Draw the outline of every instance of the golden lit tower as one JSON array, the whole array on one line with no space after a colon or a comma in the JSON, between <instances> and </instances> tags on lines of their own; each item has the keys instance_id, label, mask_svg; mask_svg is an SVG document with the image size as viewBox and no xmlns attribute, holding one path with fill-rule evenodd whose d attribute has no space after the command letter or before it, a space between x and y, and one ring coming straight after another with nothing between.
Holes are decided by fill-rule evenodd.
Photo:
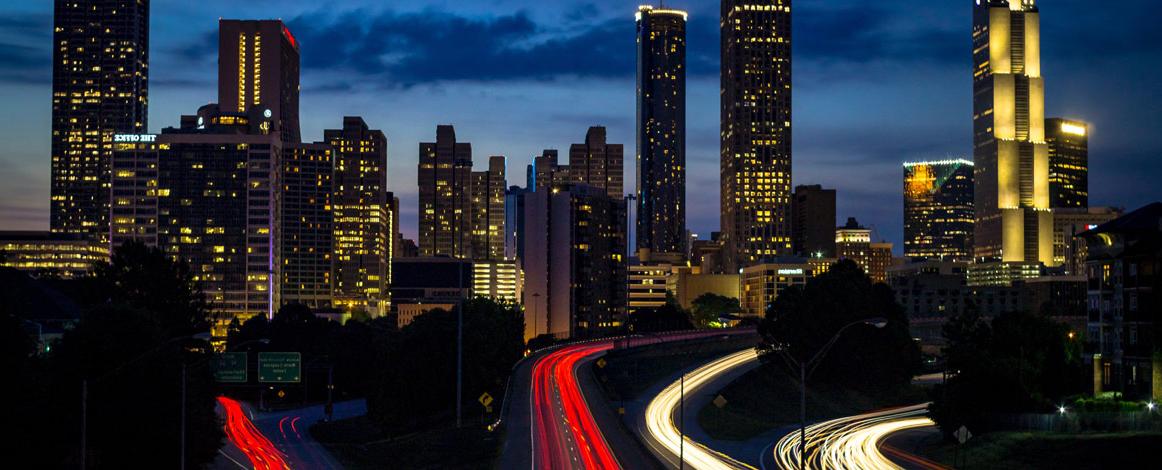
<instances>
[{"instance_id":1,"label":"golden lit tower","mask_svg":"<svg viewBox=\"0 0 1162 470\"><path fill-rule=\"evenodd\" d=\"M686 61L686 12L642 5L637 12L637 196L636 248L650 250L655 253L686 253L685 187Z\"/></svg>"},{"instance_id":2,"label":"golden lit tower","mask_svg":"<svg viewBox=\"0 0 1162 470\"><path fill-rule=\"evenodd\" d=\"M109 235L109 183L114 134L143 134L147 128L149 11L149 0L56 0L54 4L50 220L52 232L84 235L102 241Z\"/></svg>"},{"instance_id":3,"label":"golden lit tower","mask_svg":"<svg viewBox=\"0 0 1162 470\"><path fill-rule=\"evenodd\" d=\"M1050 208L1048 147L1045 140L1044 85L1040 67L1040 41L1039 12L1034 0L974 0L973 50L974 60L974 138L975 196L974 253L978 260L1053 264L1053 217Z\"/></svg>"},{"instance_id":4,"label":"golden lit tower","mask_svg":"<svg viewBox=\"0 0 1162 470\"><path fill-rule=\"evenodd\" d=\"M334 248L334 305L351 310L364 310L374 316L386 314L389 307L389 289L392 278L391 268L394 234L391 193L386 191L387 173L387 139L382 131L370 129L361 117L349 116L343 118L343 128L323 131L325 140L333 149L334 170L331 203L333 208Z\"/></svg>"},{"instance_id":5,"label":"golden lit tower","mask_svg":"<svg viewBox=\"0 0 1162 470\"><path fill-rule=\"evenodd\" d=\"M791 0L722 0L720 21L721 37L721 228L726 268L733 270L757 263L761 260L790 255L792 251L791 195L792 179L791 136Z\"/></svg>"}]
</instances>

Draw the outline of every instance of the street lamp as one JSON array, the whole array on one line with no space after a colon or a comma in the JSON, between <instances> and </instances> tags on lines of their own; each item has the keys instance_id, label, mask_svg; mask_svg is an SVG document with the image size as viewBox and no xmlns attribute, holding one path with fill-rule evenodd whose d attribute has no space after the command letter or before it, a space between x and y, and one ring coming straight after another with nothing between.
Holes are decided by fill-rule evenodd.
<instances>
[{"instance_id":1,"label":"street lamp","mask_svg":"<svg viewBox=\"0 0 1162 470\"><path fill-rule=\"evenodd\" d=\"M800 444L799 466L800 470L805 469L806 449L805 429L806 425L806 381L808 376L818 366L822 359L847 329L859 325L865 325L874 327L878 329L884 328L887 324L887 319L880 317L854 321L840 328L830 340L807 362L801 362L797 360L784 348L780 349L786 361L800 369L801 400Z\"/></svg>"}]
</instances>

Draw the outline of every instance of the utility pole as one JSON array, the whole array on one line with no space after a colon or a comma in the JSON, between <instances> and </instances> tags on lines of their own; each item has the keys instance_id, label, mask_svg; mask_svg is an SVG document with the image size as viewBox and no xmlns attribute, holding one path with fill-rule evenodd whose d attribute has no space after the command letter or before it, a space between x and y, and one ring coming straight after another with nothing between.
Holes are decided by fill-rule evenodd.
<instances>
[{"instance_id":1,"label":"utility pole","mask_svg":"<svg viewBox=\"0 0 1162 470\"><path fill-rule=\"evenodd\" d=\"M684 384L685 374L683 373L680 378L680 439L679 468L684 469L684 442L685 438L684 431L685 424L684 411Z\"/></svg>"},{"instance_id":2,"label":"utility pole","mask_svg":"<svg viewBox=\"0 0 1162 470\"><path fill-rule=\"evenodd\" d=\"M463 260L457 260L457 277L459 289L457 293L458 297L457 314L457 354L456 377L456 428L460 428L462 424L462 388L463 334Z\"/></svg>"},{"instance_id":3,"label":"utility pole","mask_svg":"<svg viewBox=\"0 0 1162 470\"><path fill-rule=\"evenodd\" d=\"M80 467L82 470L86 470L87 448L87 408L88 386L88 380L84 379L82 382L82 409L81 444Z\"/></svg>"},{"instance_id":4,"label":"utility pole","mask_svg":"<svg viewBox=\"0 0 1162 470\"><path fill-rule=\"evenodd\" d=\"M187 382L187 366L183 360L182 366L181 387L181 409L180 456L181 460L180 465L180 469L185 470L186 460L186 404Z\"/></svg>"},{"instance_id":5,"label":"utility pole","mask_svg":"<svg viewBox=\"0 0 1162 470\"><path fill-rule=\"evenodd\" d=\"M801 411L800 434L800 446L799 469L802 470L805 468L806 453L805 455L806 443L805 437L806 417L806 375L807 363L800 363L801 395Z\"/></svg>"}]
</instances>

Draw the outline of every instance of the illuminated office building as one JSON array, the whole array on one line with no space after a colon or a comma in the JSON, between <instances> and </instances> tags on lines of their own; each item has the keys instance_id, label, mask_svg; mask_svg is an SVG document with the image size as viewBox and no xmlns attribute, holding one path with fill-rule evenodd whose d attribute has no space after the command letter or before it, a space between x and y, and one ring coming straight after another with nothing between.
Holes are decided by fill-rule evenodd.
<instances>
[{"instance_id":1,"label":"illuminated office building","mask_svg":"<svg viewBox=\"0 0 1162 470\"><path fill-rule=\"evenodd\" d=\"M685 192L686 170L686 11L640 6L637 12L637 194L636 249L650 249L653 253L686 253L686 201Z\"/></svg>"},{"instance_id":2,"label":"illuminated office building","mask_svg":"<svg viewBox=\"0 0 1162 470\"><path fill-rule=\"evenodd\" d=\"M624 196L623 183L624 149L622 144L607 144L606 139L606 127L594 126L588 129L584 143L570 145L568 174L572 184L584 184L604 190L610 197L619 198Z\"/></svg>"},{"instance_id":3,"label":"illuminated office building","mask_svg":"<svg viewBox=\"0 0 1162 470\"><path fill-rule=\"evenodd\" d=\"M903 167L904 218L904 256L914 258L953 260L971 260L974 211L973 163L966 160L952 160L905 163Z\"/></svg>"},{"instance_id":4,"label":"illuminated office building","mask_svg":"<svg viewBox=\"0 0 1162 470\"><path fill-rule=\"evenodd\" d=\"M763 259L790 255L793 249L791 212L792 158L791 0L722 0L720 26L721 34L721 227L726 267L731 270L756 263Z\"/></svg>"},{"instance_id":5,"label":"illuminated office building","mask_svg":"<svg viewBox=\"0 0 1162 470\"><path fill-rule=\"evenodd\" d=\"M270 131L278 133L285 144L300 143L299 114L300 68L299 45L290 31L281 20L231 20L219 19L218 100L223 112L245 113L253 107L260 106L269 111Z\"/></svg>"},{"instance_id":6,"label":"illuminated office building","mask_svg":"<svg viewBox=\"0 0 1162 470\"><path fill-rule=\"evenodd\" d=\"M1086 238L1079 235L1100 225L1122 216L1121 210L1111 207L1094 207L1090 208L1054 208L1054 233L1053 237L1054 257L1053 267L1063 267L1065 275L1080 276L1085 274L1084 269L1088 253Z\"/></svg>"},{"instance_id":7,"label":"illuminated office building","mask_svg":"<svg viewBox=\"0 0 1162 470\"><path fill-rule=\"evenodd\" d=\"M454 128L450 125L438 125L437 129L436 142L419 143L418 185L419 191L419 247L421 256L447 256L465 259L472 259L471 218L472 152L470 143L457 141Z\"/></svg>"},{"instance_id":8,"label":"illuminated office building","mask_svg":"<svg viewBox=\"0 0 1162 470\"><path fill-rule=\"evenodd\" d=\"M472 295L487 297L497 301L516 304L521 297L522 281L516 261L508 260L477 260L472 262Z\"/></svg>"},{"instance_id":9,"label":"illuminated office building","mask_svg":"<svg viewBox=\"0 0 1162 470\"><path fill-rule=\"evenodd\" d=\"M741 295L740 304L742 309L741 316L753 318L764 318L768 308L782 291L793 286L805 286L809 279L827 271L830 265L813 263L804 258L783 257L772 259L762 263L743 268L740 274Z\"/></svg>"},{"instance_id":10,"label":"illuminated office building","mask_svg":"<svg viewBox=\"0 0 1162 470\"><path fill-rule=\"evenodd\" d=\"M478 260L505 260L505 196L507 184L505 171L506 161L504 156L491 156L487 171L471 172L471 220L472 258Z\"/></svg>"},{"instance_id":11,"label":"illuminated office building","mask_svg":"<svg viewBox=\"0 0 1162 470\"><path fill-rule=\"evenodd\" d=\"M393 234L397 229L391 225L396 218L390 209L393 202L385 188L387 180L387 138L381 130L370 129L362 117L350 116L343 118L343 128L324 130L324 141L333 148L334 170L334 189L332 197L334 232L334 306L349 310L363 310L374 316L387 314L391 301L389 288L392 281Z\"/></svg>"},{"instance_id":12,"label":"illuminated office building","mask_svg":"<svg viewBox=\"0 0 1162 470\"><path fill-rule=\"evenodd\" d=\"M314 144L299 144L286 149L281 156L281 197L280 256L281 300L283 304L299 303L314 309L326 309L332 306L333 286L333 245L334 214L331 202L334 168L333 153L330 145L318 143Z\"/></svg>"},{"instance_id":13,"label":"illuminated office building","mask_svg":"<svg viewBox=\"0 0 1162 470\"><path fill-rule=\"evenodd\" d=\"M611 198L603 191L587 185L565 185L550 191L541 191L525 194L525 235L522 241L524 256L520 261L524 276L523 298L525 317L525 340L547 333L559 338L600 336L618 328L623 324L626 311L626 250L625 203L622 198Z\"/></svg>"},{"instance_id":14,"label":"illuminated office building","mask_svg":"<svg viewBox=\"0 0 1162 470\"><path fill-rule=\"evenodd\" d=\"M149 1L143 0L55 0L54 5L52 63L52 107L50 228L55 233L80 234L104 241L109 233L109 174L115 134L141 134L147 130L149 27Z\"/></svg>"},{"instance_id":15,"label":"illuminated office building","mask_svg":"<svg viewBox=\"0 0 1162 470\"><path fill-rule=\"evenodd\" d=\"M1044 81L1041 75L1041 59L1039 11L1033 0L1012 1L988 0L976 2L973 13L974 107L975 218L974 253L978 261L1001 261L1011 263L1052 263L1053 253L1052 240L1053 216L1050 210L1049 157L1044 118Z\"/></svg>"},{"instance_id":16,"label":"illuminated office building","mask_svg":"<svg viewBox=\"0 0 1162 470\"><path fill-rule=\"evenodd\" d=\"M1054 208L1088 208L1088 140L1089 126L1084 122L1059 118L1049 118L1045 124L1045 139L1048 145L1050 206Z\"/></svg>"},{"instance_id":17,"label":"illuminated office building","mask_svg":"<svg viewBox=\"0 0 1162 470\"><path fill-rule=\"evenodd\" d=\"M855 218L848 218L847 223L835 230L836 247L838 259L848 259L853 261L862 268L873 282L887 282L887 269L892 263L892 244L883 242L871 242L871 229L859 225ZM814 261L813 257L808 261Z\"/></svg>"},{"instance_id":18,"label":"illuminated office building","mask_svg":"<svg viewBox=\"0 0 1162 470\"><path fill-rule=\"evenodd\" d=\"M0 231L0 268L11 268L26 272L34 276L48 276L68 279L82 276L90 273L96 263L107 262L110 257L109 246L82 234L74 234L28 231Z\"/></svg>"},{"instance_id":19,"label":"illuminated office building","mask_svg":"<svg viewBox=\"0 0 1162 470\"><path fill-rule=\"evenodd\" d=\"M114 138L110 187L110 248L115 249L130 240L136 240L152 247L157 246L157 222L158 208L157 204L158 178L158 153L163 150L168 150L168 145L156 143L156 135L146 134L116 134Z\"/></svg>"}]
</instances>

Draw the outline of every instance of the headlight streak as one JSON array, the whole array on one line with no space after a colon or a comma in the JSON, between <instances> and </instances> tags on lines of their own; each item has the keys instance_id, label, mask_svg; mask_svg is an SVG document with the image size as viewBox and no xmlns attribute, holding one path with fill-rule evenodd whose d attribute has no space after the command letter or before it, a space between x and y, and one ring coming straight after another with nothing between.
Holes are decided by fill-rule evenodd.
<instances>
[{"instance_id":1,"label":"headlight streak","mask_svg":"<svg viewBox=\"0 0 1162 470\"><path fill-rule=\"evenodd\" d=\"M934 426L935 422L924 416L927 412L927 404L892 409L836 419L808 426L806 430L807 448L806 468L817 469L899 469L903 468L884 456L880 448L883 442L889 435L906 430ZM781 438L774 447L774 459L780 468L799 469L799 434L797 430ZM923 461L915 460L916 465L935 467Z\"/></svg>"},{"instance_id":2,"label":"headlight streak","mask_svg":"<svg viewBox=\"0 0 1162 470\"><path fill-rule=\"evenodd\" d=\"M683 437L673 418L682 398L681 379L669 385L650 402L645 413L646 428L651 437L673 456L673 461L677 461ZM751 348L715 360L687 374L685 380L685 394L696 394L700 388L719 375L758 359L757 352ZM685 465L695 469L753 469L755 468L711 449L685 436L684 447L681 451Z\"/></svg>"}]
</instances>

